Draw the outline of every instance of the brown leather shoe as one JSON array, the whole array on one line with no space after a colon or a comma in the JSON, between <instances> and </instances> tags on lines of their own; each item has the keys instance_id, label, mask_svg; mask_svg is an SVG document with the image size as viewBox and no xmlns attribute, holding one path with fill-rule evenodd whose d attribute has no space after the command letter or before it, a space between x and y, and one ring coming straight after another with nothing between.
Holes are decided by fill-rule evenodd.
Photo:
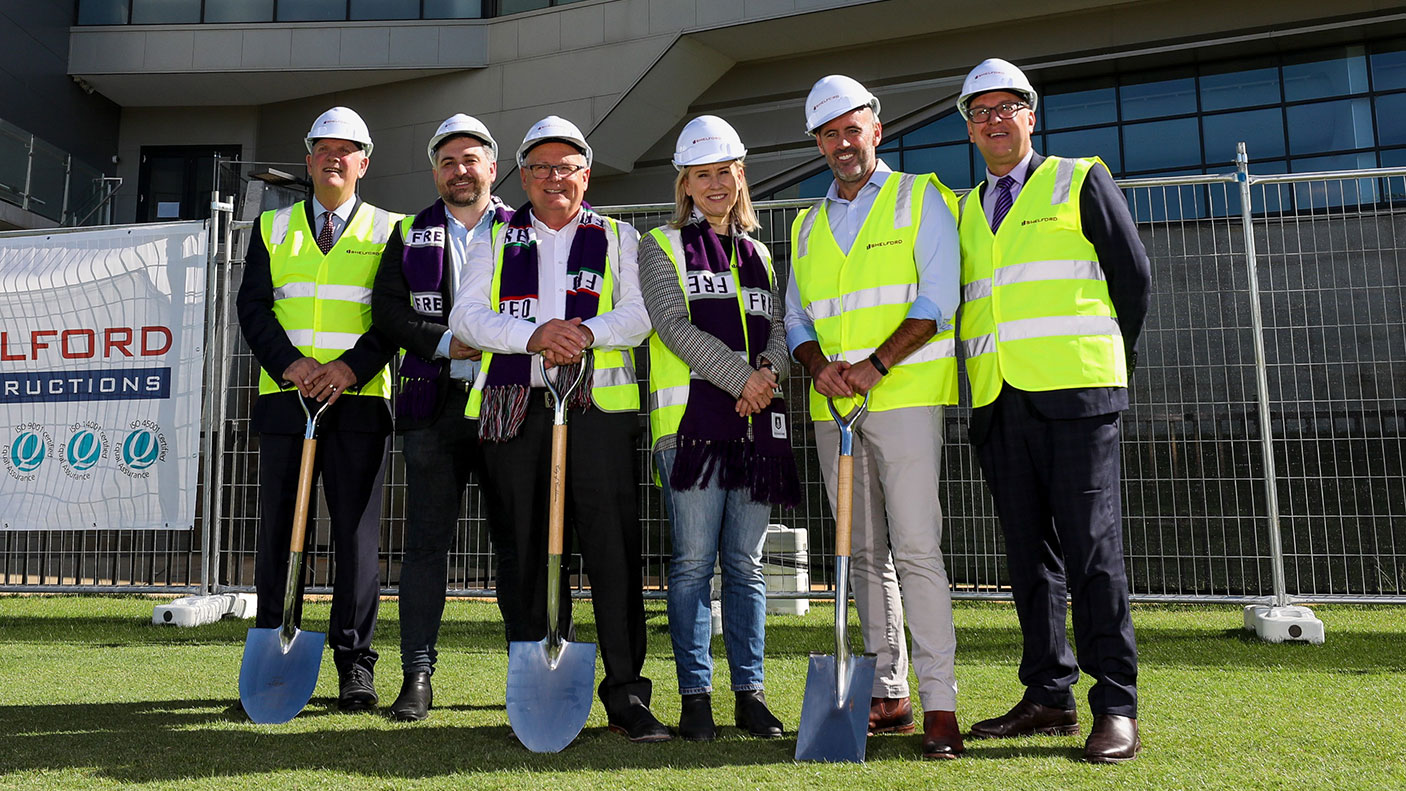
<instances>
[{"instance_id":1,"label":"brown leather shoe","mask_svg":"<svg viewBox=\"0 0 1406 791\"><path fill-rule=\"evenodd\" d=\"M1079 733L1076 710L1049 707L1028 701L1022 700L1004 715L975 723L971 728L969 736L974 739L1022 737L1032 735L1071 735Z\"/></svg>"},{"instance_id":2,"label":"brown leather shoe","mask_svg":"<svg viewBox=\"0 0 1406 791\"><path fill-rule=\"evenodd\" d=\"M868 728L869 735L888 733L908 734L915 732L915 726L910 697L892 698L873 697L871 701Z\"/></svg>"},{"instance_id":3,"label":"brown leather shoe","mask_svg":"<svg viewBox=\"0 0 1406 791\"><path fill-rule=\"evenodd\" d=\"M955 712L935 710L924 712L923 759L955 759L962 754L964 747Z\"/></svg>"},{"instance_id":4,"label":"brown leather shoe","mask_svg":"<svg viewBox=\"0 0 1406 791\"><path fill-rule=\"evenodd\" d=\"M1119 715L1096 715L1083 755L1083 760L1092 763L1120 763L1133 759L1141 749L1137 719Z\"/></svg>"}]
</instances>

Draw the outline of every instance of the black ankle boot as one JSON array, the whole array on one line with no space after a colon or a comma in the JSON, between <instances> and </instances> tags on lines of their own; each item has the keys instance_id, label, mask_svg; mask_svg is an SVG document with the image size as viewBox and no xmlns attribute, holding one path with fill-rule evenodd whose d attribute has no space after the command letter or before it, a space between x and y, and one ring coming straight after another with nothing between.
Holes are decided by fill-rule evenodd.
<instances>
[{"instance_id":1,"label":"black ankle boot","mask_svg":"<svg viewBox=\"0 0 1406 791\"><path fill-rule=\"evenodd\" d=\"M418 671L405 674L402 687L390 710L391 717L398 721L421 721L427 719L432 702L431 673L423 671Z\"/></svg>"},{"instance_id":2,"label":"black ankle boot","mask_svg":"<svg viewBox=\"0 0 1406 791\"><path fill-rule=\"evenodd\" d=\"M783 725L767 707L763 691L758 690L736 692L736 702L735 715L737 727L747 732L752 736L762 738L774 738L783 735Z\"/></svg>"},{"instance_id":3,"label":"black ankle boot","mask_svg":"<svg viewBox=\"0 0 1406 791\"><path fill-rule=\"evenodd\" d=\"M713 741L716 737L716 729L711 708L711 694L705 693L682 695L682 707L679 725L679 733L683 739L691 741Z\"/></svg>"}]
</instances>

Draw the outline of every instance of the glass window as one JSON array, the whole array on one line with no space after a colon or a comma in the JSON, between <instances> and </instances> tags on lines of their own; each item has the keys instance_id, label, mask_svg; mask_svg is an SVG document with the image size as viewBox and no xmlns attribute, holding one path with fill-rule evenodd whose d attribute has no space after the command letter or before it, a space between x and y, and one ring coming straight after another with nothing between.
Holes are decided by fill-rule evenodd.
<instances>
[{"instance_id":1,"label":"glass window","mask_svg":"<svg viewBox=\"0 0 1406 791\"><path fill-rule=\"evenodd\" d=\"M1044 115L1046 129L1054 129L1105 123L1115 123L1117 119L1116 96L1113 87L1102 88L1041 96L1039 103Z\"/></svg>"},{"instance_id":2,"label":"glass window","mask_svg":"<svg viewBox=\"0 0 1406 791\"><path fill-rule=\"evenodd\" d=\"M205 0L204 22L211 23L265 22L274 20L274 0Z\"/></svg>"},{"instance_id":3,"label":"glass window","mask_svg":"<svg viewBox=\"0 0 1406 791\"><path fill-rule=\"evenodd\" d=\"M1406 143L1406 93L1376 97L1376 106L1378 129L1378 145L1394 145Z\"/></svg>"},{"instance_id":4,"label":"glass window","mask_svg":"<svg viewBox=\"0 0 1406 791\"><path fill-rule=\"evenodd\" d=\"M1175 79L1126 85L1119 88L1122 119L1131 120L1196 113L1197 108L1195 78L1189 77Z\"/></svg>"},{"instance_id":5,"label":"glass window","mask_svg":"<svg viewBox=\"0 0 1406 791\"><path fill-rule=\"evenodd\" d=\"M915 130L910 131L902 136L902 145L906 147L918 146L927 144L960 141L968 140L965 120L954 109L953 111Z\"/></svg>"},{"instance_id":6,"label":"glass window","mask_svg":"<svg viewBox=\"0 0 1406 791\"><path fill-rule=\"evenodd\" d=\"M882 140L877 150L881 152L899 150L900 146L900 138L896 137L889 137Z\"/></svg>"},{"instance_id":7,"label":"glass window","mask_svg":"<svg viewBox=\"0 0 1406 791\"><path fill-rule=\"evenodd\" d=\"M901 157L899 152L895 151L893 152L887 152L879 154L879 158L883 161L893 170L901 170Z\"/></svg>"},{"instance_id":8,"label":"glass window","mask_svg":"<svg viewBox=\"0 0 1406 791\"><path fill-rule=\"evenodd\" d=\"M131 22L135 24L200 23L201 0L132 0L132 9Z\"/></svg>"},{"instance_id":9,"label":"glass window","mask_svg":"<svg viewBox=\"0 0 1406 791\"><path fill-rule=\"evenodd\" d=\"M1202 185L1170 185L1166 186L1141 188L1128 193L1131 213L1136 221L1140 222L1190 219L1206 217L1209 210L1206 198L1206 188ZM1200 175L1200 169L1163 172L1151 175L1168 176Z\"/></svg>"},{"instance_id":10,"label":"glass window","mask_svg":"<svg viewBox=\"0 0 1406 791\"><path fill-rule=\"evenodd\" d=\"M1287 107L1290 154L1314 153L1368 147L1374 144L1369 100L1366 97Z\"/></svg>"},{"instance_id":11,"label":"glass window","mask_svg":"<svg viewBox=\"0 0 1406 791\"><path fill-rule=\"evenodd\" d=\"M1252 161L1261 158L1282 157L1286 153L1283 126L1283 111L1276 107L1242 112L1203 116L1202 121L1204 136L1204 162L1234 162L1237 142L1245 142Z\"/></svg>"},{"instance_id":12,"label":"glass window","mask_svg":"<svg viewBox=\"0 0 1406 791\"><path fill-rule=\"evenodd\" d=\"M1292 185L1272 184L1263 184L1251 186L1252 214L1276 214L1285 211L1292 203ZM1208 185L1210 215L1219 217L1226 216L1239 216L1241 209L1239 183ZM1283 174L1288 172L1287 162L1281 160L1273 161L1253 162L1251 170L1255 175Z\"/></svg>"},{"instance_id":13,"label":"glass window","mask_svg":"<svg viewBox=\"0 0 1406 791\"><path fill-rule=\"evenodd\" d=\"M1298 210L1312 210L1377 203L1378 197L1378 179L1363 178L1352 180L1330 179L1322 181L1299 182L1294 184L1295 205ZM1376 156L1374 152L1307 158L1291 161L1292 172L1343 171L1376 167Z\"/></svg>"},{"instance_id":14,"label":"glass window","mask_svg":"<svg viewBox=\"0 0 1406 791\"><path fill-rule=\"evenodd\" d=\"M427 19L454 18L479 18L483 16L483 0L424 0L423 7L423 17Z\"/></svg>"},{"instance_id":15,"label":"glass window","mask_svg":"<svg viewBox=\"0 0 1406 791\"><path fill-rule=\"evenodd\" d=\"M278 0L277 7L278 21L338 21L345 20L347 8L346 0Z\"/></svg>"},{"instance_id":16,"label":"glass window","mask_svg":"<svg viewBox=\"0 0 1406 791\"><path fill-rule=\"evenodd\" d=\"M1286 100L1292 101L1344 95L1362 92L1368 89L1366 57L1362 46L1356 45L1338 50L1338 56L1326 60L1320 53L1316 59L1308 62L1286 63L1283 69Z\"/></svg>"},{"instance_id":17,"label":"glass window","mask_svg":"<svg viewBox=\"0 0 1406 791\"><path fill-rule=\"evenodd\" d=\"M350 11L350 20L371 20L414 19L419 18L420 10L420 0L351 0Z\"/></svg>"},{"instance_id":18,"label":"glass window","mask_svg":"<svg viewBox=\"0 0 1406 791\"><path fill-rule=\"evenodd\" d=\"M1071 157L1099 156L1113 173L1117 174L1123 171L1118 139L1118 130L1116 126L1060 133L1050 133L1046 135L1048 142L1048 150L1043 153Z\"/></svg>"},{"instance_id":19,"label":"glass window","mask_svg":"<svg viewBox=\"0 0 1406 791\"><path fill-rule=\"evenodd\" d=\"M126 24L128 20L128 0L79 0L76 25L93 25Z\"/></svg>"},{"instance_id":20,"label":"glass window","mask_svg":"<svg viewBox=\"0 0 1406 791\"><path fill-rule=\"evenodd\" d=\"M498 15L502 16L549 7L549 0L499 0L498 5Z\"/></svg>"},{"instance_id":21,"label":"glass window","mask_svg":"<svg viewBox=\"0 0 1406 791\"><path fill-rule=\"evenodd\" d=\"M1251 62L1241 62L1237 64L1226 64L1210 69L1199 77L1202 111L1238 108L1280 102L1281 98L1279 71L1275 65L1253 67Z\"/></svg>"},{"instance_id":22,"label":"glass window","mask_svg":"<svg viewBox=\"0 0 1406 791\"><path fill-rule=\"evenodd\" d=\"M1392 43L1390 51L1377 52L1371 56L1372 82L1375 90L1388 90L1406 88L1406 40L1400 40Z\"/></svg>"},{"instance_id":23,"label":"glass window","mask_svg":"<svg viewBox=\"0 0 1406 791\"><path fill-rule=\"evenodd\" d=\"M1197 118L1178 119L1125 125L1123 131L1123 161L1125 171L1161 170L1197 164L1201 161L1201 149Z\"/></svg>"},{"instance_id":24,"label":"glass window","mask_svg":"<svg viewBox=\"0 0 1406 791\"><path fill-rule=\"evenodd\" d=\"M831 171L827 168L801 181L797 186L796 198L810 198L823 197L827 192L833 180Z\"/></svg>"},{"instance_id":25,"label":"glass window","mask_svg":"<svg viewBox=\"0 0 1406 791\"><path fill-rule=\"evenodd\" d=\"M1399 167L1406 166L1406 149L1391 149L1380 152L1381 167ZM1395 182L1400 182L1404 177L1398 177L1391 180Z\"/></svg>"},{"instance_id":26,"label":"glass window","mask_svg":"<svg viewBox=\"0 0 1406 791\"><path fill-rule=\"evenodd\" d=\"M969 144L961 143L907 151L903 155L903 171L910 173L935 173L944 184L953 189L970 188L974 184L970 167Z\"/></svg>"}]
</instances>

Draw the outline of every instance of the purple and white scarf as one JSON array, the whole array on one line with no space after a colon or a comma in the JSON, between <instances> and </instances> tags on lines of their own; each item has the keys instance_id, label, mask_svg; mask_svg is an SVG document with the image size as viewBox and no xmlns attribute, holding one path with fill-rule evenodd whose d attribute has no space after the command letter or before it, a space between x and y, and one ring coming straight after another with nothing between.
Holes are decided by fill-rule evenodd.
<instances>
[{"instance_id":1,"label":"purple and white scarf","mask_svg":"<svg viewBox=\"0 0 1406 791\"><path fill-rule=\"evenodd\" d=\"M440 324L445 324L452 277L446 277L447 213L443 199L437 199L431 206L417 214L403 243L402 270L409 289L414 310L423 317ZM399 391L396 410L399 417L425 419L433 414L438 391L437 382L449 364L449 359L427 359L407 350L399 366ZM487 210L495 215L494 222L506 222L511 210L496 196L491 196Z\"/></svg>"},{"instance_id":2,"label":"purple and white scarf","mask_svg":"<svg viewBox=\"0 0 1406 791\"><path fill-rule=\"evenodd\" d=\"M737 398L703 378L691 378L687 403L677 433L675 459L669 483L676 490L707 486L713 475L718 475L718 486L731 490L747 487L756 502L793 507L800 502L801 489L789 437L785 402L776 396L764 410L744 419L735 412ZM765 346L771 330L772 281L762 258L749 238L740 234L733 237L736 248L738 299L695 298L695 289L686 288L691 323L727 344L751 363ZM680 229L687 283L730 273L731 261L719 237L706 220L691 223ZM739 297L746 304L756 303L755 309L745 310L745 321L737 306Z\"/></svg>"},{"instance_id":3,"label":"purple and white scarf","mask_svg":"<svg viewBox=\"0 0 1406 791\"><path fill-rule=\"evenodd\" d=\"M525 417L530 394L533 354L493 354L485 356L487 375L480 408L480 440L502 442L517 436ZM527 203L515 211L507 222L499 281L498 308L536 324L540 307L538 240L532 224L531 204ZM579 318L585 320L596 316L606 275L609 230L607 221L583 202L567 261L568 289L565 302L565 319ZM588 351L580 363L562 367L556 374L563 383L573 380L580 365L588 366L581 383L568 400L568 407L588 407L591 403L591 355Z\"/></svg>"}]
</instances>

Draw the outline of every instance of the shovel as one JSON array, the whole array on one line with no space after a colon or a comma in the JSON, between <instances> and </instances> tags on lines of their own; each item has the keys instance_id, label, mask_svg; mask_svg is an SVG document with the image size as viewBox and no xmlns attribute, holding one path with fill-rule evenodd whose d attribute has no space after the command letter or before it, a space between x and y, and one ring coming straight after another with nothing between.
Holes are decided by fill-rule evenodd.
<instances>
[{"instance_id":1,"label":"shovel","mask_svg":"<svg viewBox=\"0 0 1406 791\"><path fill-rule=\"evenodd\" d=\"M318 421L331 402L325 403L315 414L310 412L304 398L298 399L307 417L303 442L292 531L281 628L249 628L242 661L239 682L240 700L246 714L254 723L284 723L296 716L307 704L316 686L326 634L319 632L307 632L299 629L295 616L312 485L317 440L316 433Z\"/></svg>"},{"instance_id":2,"label":"shovel","mask_svg":"<svg viewBox=\"0 0 1406 791\"><path fill-rule=\"evenodd\" d=\"M553 424L546 594L548 633L544 639L537 641L514 641L510 643L506 696L506 706L512 730L526 748L539 753L559 752L571 743L581 731L588 717L594 699L595 643L568 642L559 634L560 580L563 549L566 443L566 401L583 379L587 366L583 361L575 378L563 392L546 372L543 360L539 357L538 366L553 401L554 413Z\"/></svg>"},{"instance_id":3,"label":"shovel","mask_svg":"<svg viewBox=\"0 0 1406 791\"><path fill-rule=\"evenodd\" d=\"M794 759L834 762L864 762L870 699L876 664L875 654L852 655L849 649L847 626L852 517L853 458L852 452L853 426L867 409L868 393L846 421L836 410L833 400L829 400L829 409L840 429L839 466L837 496L835 632L836 656L811 653Z\"/></svg>"}]
</instances>

